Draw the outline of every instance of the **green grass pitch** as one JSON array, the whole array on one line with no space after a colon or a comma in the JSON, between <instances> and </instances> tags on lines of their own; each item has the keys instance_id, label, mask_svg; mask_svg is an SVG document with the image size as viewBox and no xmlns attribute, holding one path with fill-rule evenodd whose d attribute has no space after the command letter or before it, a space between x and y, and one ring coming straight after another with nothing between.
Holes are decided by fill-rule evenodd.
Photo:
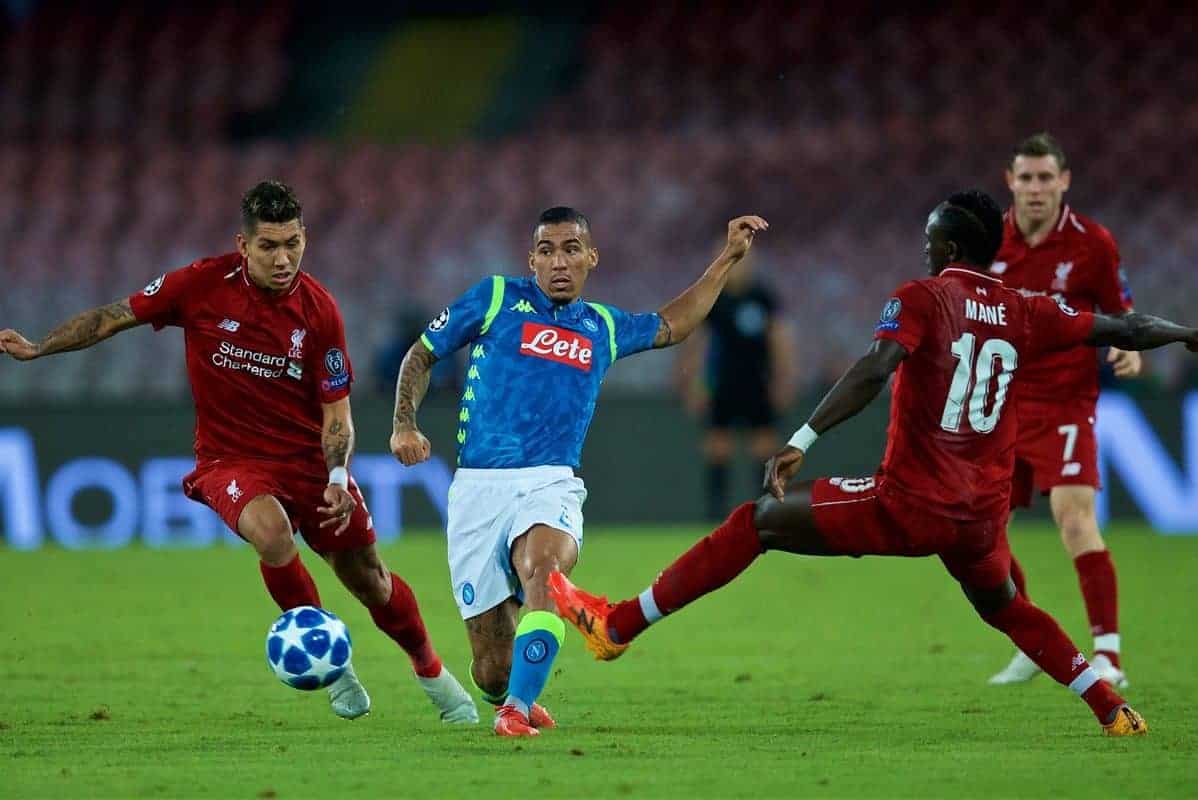
<instances>
[{"instance_id":1,"label":"green grass pitch","mask_svg":"<svg viewBox=\"0 0 1198 800\"><path fill-rule=\"evenodd\" d=\"M620 661L594 663L572 630L543 699L562 726L534 740L497 739L486 726L454 729L440 725L399 652L310 552L304 551L328 606L346 619L355 637L355 665L375 700L371 716L349 724L332 716L324 692L305 694L285 688L268 672L263 653L264 633L275 615L248 549L0 552L0 796L14 798L686 797L1080 797L1198 797L1198 729L1194 725L1198 650L1198 538L1167 538L1133 525L1108 532L1119 571L1129 699L1148 717L1152 733L1138 740L1105 740L1082 702L1043 676L1023 687L990 688L984 682L1012 653L1004 637L980 623L936 560L808 559L770 553L733 586L647 632ZM623 597L639 590L702 529L591 530L576 577L581 585ZM448 590L443 539L425 533L384 548L385 559L415 586L432 634L447 664L464 679L468 660L465 636ZM1013 535L1035 601L1053 613L1086 650L1090 638L1074 573L1053 532L1025 525Z\"/></svg>"}]
</instances>

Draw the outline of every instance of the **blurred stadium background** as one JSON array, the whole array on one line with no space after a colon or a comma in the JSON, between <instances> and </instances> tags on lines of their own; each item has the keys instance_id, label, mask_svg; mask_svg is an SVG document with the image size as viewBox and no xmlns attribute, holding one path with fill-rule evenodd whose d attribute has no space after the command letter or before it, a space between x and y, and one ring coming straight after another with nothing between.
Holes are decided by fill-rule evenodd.
<instances>
[{"instance_id":1,"label":"blurred stadium background","mask_svg":"<svg viewBox=\"0 0 1198 800\"><path fill-rule=\"evenodd\" d=\"M231 248L240 192L263 177L280 177L299 191L311 240L303 265L333 290L344 310L355 368L359 453L380 456L376 489L405 483L383 464L393 371L422 322L484 273L523 273L531 222L542 208L566 202L590 214L602 261L587 294L638 310L652 308L685 286L710 260L731 214L760 213L774 224L755 249L756 268L781 294L798 334L802 385L795 416L864 348L887 292L922 269L922 225L927 211L948 191L974 184L1006 198L1001 172L1014 142L1044 128L1063 141L1075 175L1068 201L1114 231L1139 308L1192 321L1198 289L1198 164L1198 57L1194 17L1155 0L1140 3L1131 18L1115 3L964 4L841 2L482 4L401 3L386 8L348 3L71 3L10 0L0 5L0 322L37 337L72 313L133 292L164 271ZM36 530L70 543L120 542L126 531L162 523L159 540L206 541L218 530L166 490L190 449L190 411L181 335L140 330L90 350L24 365L0 362L0 501L10 542ZM613 370L584 460L595 522L691 520L700 513L697 429L670 392L670 352L642 355ZM1198 400L1186 426L1186 392L1198 388L1198 362L1177 351L1150 355L1148 377L1119 387L1120 419L1149 423L1116 454L1123 428L1106 436L1113 513L1147 516L1162 529L1197 532ZM813 467L869 472L881 453L884 409L879 407ZM453 373L423 415L443 464L452 463ZM440 474L422 477L394 519L435 524ZM1144 461L1165 495L1122 484Z\"/></svg>"}]
</instances>

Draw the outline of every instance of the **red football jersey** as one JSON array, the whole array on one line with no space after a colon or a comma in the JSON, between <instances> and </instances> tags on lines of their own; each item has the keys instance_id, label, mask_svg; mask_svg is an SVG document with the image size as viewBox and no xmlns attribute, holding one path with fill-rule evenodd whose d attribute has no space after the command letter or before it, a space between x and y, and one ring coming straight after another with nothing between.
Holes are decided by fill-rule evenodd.
<instances>
[{"instance_id":1,"label":"red football jersey","mask_svg":"<svg viewBox=\"0 0 1198 800\"><path fill-rule=\"evenodd\" d=\"M1001 278L1006 285L1026 295L1047 295L1079 311L1101 311L1108 314L1119 314L1132 309L1132 298L1120 266L1120 257L1116 242L1108 230L1064 205L1056 225L1045 240L1035 247L1029 247L1015 222L1012 210L1006 213L1003 244L991 268L991 273ZM1023 386L1021 397L1044 401L1056 401L1064 397L1096 401L1098 394L1098 364L1093 348L1079 347L1047 354L1023 366L1020 375Z\"/></svg>"},{"instance_id":2,"label":"red football jersey","mask_svg":"<svg viewBox=\"0 0 1198 800\"><path fill-rule=\"evenodd\" d=\"M1081 345L1093 329L1093 315L1062 307L1048 297L1028 297L1004 286L999 279L963 267L951 266L937 276L903 284L885 306L874 337L895 340L908 351L894 378L887 449L881 469L880 490L901 492L934 513L956 519L987 519L1008 514L1017 424L1011 401L1012 380L1018 372L1017 386L1023 382L1022 367L1045 353Z\"/></svg>"},{"instance_id":3,"label":"red football jersey","mask_svg":"<svg viewBox=\"0 0 1198 800\"><path fill-rule=\"evenodd\" d=\"M298 460L324 465L321 443L322 405L348 396L353 373L346 350L344 324L332 295L315 279L301 270L288 294L276 296L250 283L239 253L199 261L161 277L128 299L138 320L152 324L156 330L171 324L184 329L187 365L196 411L195 452L200 464L227 457Z\"/></svg>"}]
</instances>

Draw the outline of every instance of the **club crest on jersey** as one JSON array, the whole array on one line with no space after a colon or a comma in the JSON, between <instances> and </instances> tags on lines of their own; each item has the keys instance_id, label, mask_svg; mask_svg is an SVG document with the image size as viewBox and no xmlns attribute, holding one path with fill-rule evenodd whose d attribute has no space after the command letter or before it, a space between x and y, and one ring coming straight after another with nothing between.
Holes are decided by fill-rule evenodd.
<instances>
[{"instance_id":1,"label":"club crest on jersey","mask_svg":"<svg viewBox=\"0 0 1198 800\"><path fill-rule=\"evenodd\" d=\"M431 321L428 326L429 330L434 332L442 330L448 323L450 316L450 309L447 307Z\"/></svg>"},{"instance_id":2,"label":"club crest on jersey","mask_svg":"<svg viewBox=\"0 0 1198 800\"><path fill-rule=\"evenodd\" d=\"M884 306L875 330L898 330L899 326L898 318L901 312L901 301L897 298L890 298Z\"/></svg>"},{"instance_id":3,"label":"club crest on jersey","mask_svg":"<svg viewBox=\"0 0 1198 800\"><path fill-rule=\"evenodd\" d=\"M288 355L289 358L296 359L303 359L303 342L307 332L306 329L295 329L290 334L291 346Z\"/></svg>"},{"instance_id":4,"label":"club crest on jersey","mask_svg":"<svg viewBox=\"0 0 1198 800\"><path fill-rule=\"evenodd\" d=\"M143 290L143 295L148 297L156 294L161 288L165 279L165 275L162 275L147 285Z\"/></svg>"},{"instance_id":5,"label":"club crest on jersey","mask_svg":"<svg viewBox=\"0 0 1198 800\"><path fill-rule=\"evenodd\" d=\"M1051 286L1051 290L1062 291L1067 290L1067 284L1069 276L1074 266L1073 262L1060 262L1055 269L1055 277Z\"/></svg>"},{"instance_id":6,"label":"club crest on jersey","mask_svg":"<svg viewBox=\"0 0 1198 800\"><path fill-rule=\"evenodd\" d=\"M520 354L548 360L563 364L585 372L590 372L593 352L592 340L575 332L531 322L524 322L522 328Z\"/></svg>"},{"instance_id":7,"label":"club crest on jersey","mask_svg":"<svg viewBox=\"0 0 1198 800\"><path fill-rule=\"evenodd\" d=\"M592 332L598 332L598 324L594 320L589 318L585 318L582 323L584 327L588 330Z\"/></svg>"}]
</instances>

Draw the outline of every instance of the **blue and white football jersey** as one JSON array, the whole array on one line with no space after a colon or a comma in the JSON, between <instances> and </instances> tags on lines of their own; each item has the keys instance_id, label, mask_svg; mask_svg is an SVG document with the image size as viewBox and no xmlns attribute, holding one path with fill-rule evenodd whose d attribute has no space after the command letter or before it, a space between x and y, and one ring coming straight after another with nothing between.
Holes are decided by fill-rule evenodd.
<instances>
[{"instance_id":1,"label":"blue and white football jersey","mask_svg":"<svg viewBox=\"0 0 1198 800\"><path fill-rule=\"evenodd\" d=\"M469 364L460 409L457 435L459 466L471 468L516 468L557 465L579 468L582 445L594 413L600 386L607 369L618 359L651 348L661 321L657 313L634 314L606 305L578 300L564 306L553 303L532 278L508 278L496 275L477 283L432 321L420 339L439 359L466 345L469 349Z\"/></svg>"}]
</instances>

